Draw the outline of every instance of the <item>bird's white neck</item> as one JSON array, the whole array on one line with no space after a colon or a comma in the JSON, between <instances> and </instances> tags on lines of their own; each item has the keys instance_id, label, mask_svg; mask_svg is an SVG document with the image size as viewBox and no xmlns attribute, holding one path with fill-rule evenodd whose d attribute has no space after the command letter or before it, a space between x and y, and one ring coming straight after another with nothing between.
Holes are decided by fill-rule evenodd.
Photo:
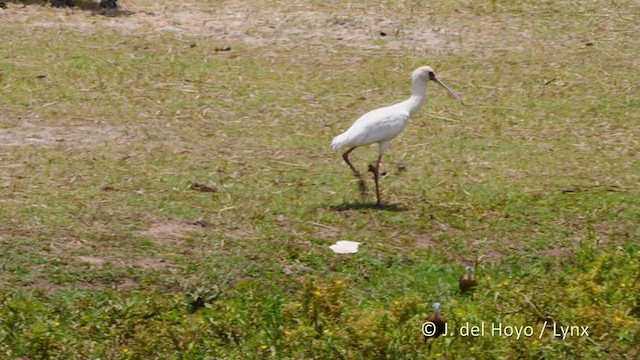
<instances>
[{"instance_id":1,"label":"bird's white neck","mask_svg":"<svg viewBox=\"0 0 640 360\"><path fill-rule=\"evenodd\" d=\"M412 82L412 94L410 98L403 103L407 108L410 114L410 115L414 115L422 106L426 98L426 87L427 89L426 81L421 79L414 79Z\"/></svg>"}]
</instances>

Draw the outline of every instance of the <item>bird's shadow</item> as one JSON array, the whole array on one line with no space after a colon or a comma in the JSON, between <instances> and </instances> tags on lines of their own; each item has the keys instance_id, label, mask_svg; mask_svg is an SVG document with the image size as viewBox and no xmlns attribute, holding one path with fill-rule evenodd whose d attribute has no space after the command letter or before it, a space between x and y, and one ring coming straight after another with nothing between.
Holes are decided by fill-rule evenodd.
<instances>
[{"instance_id":1,"label":"bird's shadow","mask_svg":"<svg viewBox=\"0 0 640 360\"><path fill-rule=\"evenodd\" d=\"M329 207L330 210L341 212L341 211L356 210L375 210L395 212L401 212L409 210L402 205L394 204L382 204L359 202L346 202L339 205L334 205Z\"/></svg>"}]
</instances>

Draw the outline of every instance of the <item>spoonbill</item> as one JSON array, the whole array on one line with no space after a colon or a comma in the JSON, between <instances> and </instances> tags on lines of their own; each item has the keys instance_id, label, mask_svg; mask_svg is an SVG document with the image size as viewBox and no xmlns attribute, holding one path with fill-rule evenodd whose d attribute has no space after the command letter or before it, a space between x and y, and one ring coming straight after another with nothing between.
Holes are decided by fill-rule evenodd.
<instances>
[{"instance_id":1,"label":"spoonbill","mask_svg":"<svg viewBox=\"0 0 640 360\"><path fill-rule=\"evenodd\" d=\"M420 109L426 99L427 80L431 80L440 85L463 104L462 99L452 90L437 78L432 68L428 66L421 66L412 72L412 96L408 99L390 106L379 108L371 111L358 118L349 129L334 138L330 147L334 151L345 147L349 149L341 155L360 182L362 188L364 185L364 181L361 175L349 160L349 154L358 147L378 143L379 147L379 153L375 167L370 165L369 171L373 171L376 188L377 207L381 205L379 186L379 169L382 157L389 146L391 140L398 136L406 126L410 117Z\"/></svg>"}]
</instances>

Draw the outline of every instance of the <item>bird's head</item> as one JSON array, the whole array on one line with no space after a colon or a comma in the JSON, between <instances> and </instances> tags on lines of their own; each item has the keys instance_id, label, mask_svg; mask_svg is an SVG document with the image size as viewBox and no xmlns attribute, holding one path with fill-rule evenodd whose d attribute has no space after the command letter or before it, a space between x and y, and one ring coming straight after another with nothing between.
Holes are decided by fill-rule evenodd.
<instances>
[{"instance_id":1,"label":"bird's head","mask_svg":"<svg viewBox=\"0 0 640 360\"><path fill-rule=\"evenodd\" d=\"M467 271L468 276L472 276L474 272L473 268L471 266L467 266L466 269L466 273Z\"/></svg>"},{"instance_id":2,"label":"bird's head","mask_svg":"<svg viewBox=\"0 0 640 360\"><path fill-rule=\"evenodd\" d=\"M433 304L434 313L439 314L440 312L441 304L438 302L437 302Z\"/></svg>"},{"instance_id":3,"label":"bird's head","mask_svg":"<svg viewBox=\"0 0 640 360\"><path fill-rule=\"evenodd\" d=\"M431 80L433 76L434 79L435 78L435 74L433 70L430 66L422 66L413 71L412 75L412 79Z\"/></svg>"},{"instance_id":4,"label":"bird's head","mask_svg":"<svg viewBox=\"0 0 640 360\"><path fill-rule=\"evenodd\" d=\"M413 71L412 76L412 81L421 81L425 82L429 80L433 81L443 87L452 95L459 101L464 104L461 98L452 90L436 77L435 73L430 66L422 66Z\"/></svg>"}]
</instances>

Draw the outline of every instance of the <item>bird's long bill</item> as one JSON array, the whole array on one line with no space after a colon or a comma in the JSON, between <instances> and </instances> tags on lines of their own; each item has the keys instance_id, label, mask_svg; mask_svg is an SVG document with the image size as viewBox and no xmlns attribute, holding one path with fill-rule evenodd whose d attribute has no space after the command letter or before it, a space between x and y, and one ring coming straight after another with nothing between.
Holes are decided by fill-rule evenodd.
<instances>
[{"instance_id":1,"label":"bird's long bill","mask_svg":"<svg viewBox=\"0 0 640 360\"><path fill-rule=\"evenodd\" d=\"M451 89L436 77L434 77L430 80L432 80L443 87L452 95L459 101L464 105L466 105L465 104L461 98Z\"/></svg>"}]
</instances>

